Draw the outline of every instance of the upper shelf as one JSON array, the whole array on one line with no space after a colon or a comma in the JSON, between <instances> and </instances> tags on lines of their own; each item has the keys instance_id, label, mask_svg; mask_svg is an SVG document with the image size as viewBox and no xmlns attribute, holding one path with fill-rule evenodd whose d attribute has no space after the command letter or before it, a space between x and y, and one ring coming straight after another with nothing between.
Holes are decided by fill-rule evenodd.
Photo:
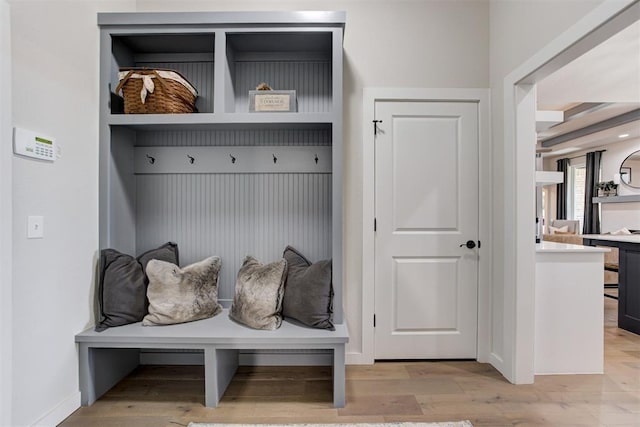
<instances>
[{"instance_id":1,"label":"upper shelf","mask_svg":"<svg viewBox=\"0 0 640 427\"><path fill-rule=\"evenodd\" d=\"M608 196L609 197L593 197L593 203L623 203L636 202L640 202L640 194L636 194L634 195Z\"/></svg>"},{"instance_id":2,"label":"upper shelf","mask_svg":"<svg viewBox=\"0 0 640 427\"><path fill-rule=\"evenodd\" d=\"M109 116L109 125L130 127L142 130L185 129L249 129L253 128L268 129L281 129L330 128L336 117L331 113L197 113L193 114L113 114Z\"/></svg>"},{"instance_id":3,"label":"upper shelf","mask_svg":"<svg viewBox=\"0 0 640 427\"><path fill-rule=\"evenodd\" d=\"M311 26L316 25L344 27L346 20L346 11L274 11L272 12L169 12L133 13L98 13L98 25L114 27L132 25L206 25L210 26L219 25L229 26L234 25L251 24L306 25Z\"/></svg>"}]
</instances>

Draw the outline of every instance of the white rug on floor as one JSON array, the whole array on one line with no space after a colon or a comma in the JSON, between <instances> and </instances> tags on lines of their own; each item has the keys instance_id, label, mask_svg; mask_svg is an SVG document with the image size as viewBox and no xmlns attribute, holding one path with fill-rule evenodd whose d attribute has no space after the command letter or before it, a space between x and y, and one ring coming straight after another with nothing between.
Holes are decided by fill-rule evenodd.
<instances>
[{"instance_id":1,"label":"white rug on floor","mask_svg":"<svg viewBox=\"0 0 640 427\"><path fill-rule=\"evenodd\" d=\"M357 423L335 424L236 424L214 423L196 423L192 422L188 424L188 427L473 427L472 423L466 420L457 422L417 423L410 422L396 423Z\"/></svg>"}]
</instances>

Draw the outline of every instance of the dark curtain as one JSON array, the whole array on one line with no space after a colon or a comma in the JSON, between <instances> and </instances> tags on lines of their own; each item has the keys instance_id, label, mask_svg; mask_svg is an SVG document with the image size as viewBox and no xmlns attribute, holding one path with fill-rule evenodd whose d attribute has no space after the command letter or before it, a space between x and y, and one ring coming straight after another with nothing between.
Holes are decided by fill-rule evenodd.
<instances>
[{"instance_id":1,"label":"dark curtain","mask_svg":"<svg viewBox=\"0 0 640 427\"><path fill-rule=\"evenodd\" d=\"M599 181L601 160L602 152L598 151L599 152L590 152L586 154L585 196L584 217L583 228L583 234L600 234L600 219L599 204L594 204L591 199L597 195L597 185Z\"/></svg>"},{"instance_id":2,"label":"dark curtain","mask_svg":"<svg viewBox=\"0 0 640 427\"><path fill-rule=\"evenodd\" d=\"M557 160L557 171L563 172L563 183L557 184L556 195L556 219L567 219L567 193L566 188L568 180L568 171L570 159L564 158Z\"/></svg>"}]
</instances>

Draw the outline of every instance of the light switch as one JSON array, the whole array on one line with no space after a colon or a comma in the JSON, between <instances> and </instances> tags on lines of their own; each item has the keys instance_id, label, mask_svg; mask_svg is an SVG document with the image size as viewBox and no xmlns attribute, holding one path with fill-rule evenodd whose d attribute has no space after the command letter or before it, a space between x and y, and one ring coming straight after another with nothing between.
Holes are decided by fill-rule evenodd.
<instances>
[{"instance_id":1,"label":"light switch","mask_svg":"<svg viewBox=\"0 0 640 427\"><path fill-rule=\"evenodd\" d=\"M43 238L44 234L44 216L28 216L28 226L27 239L39 239Z\"/></svg>"}]
</instances>

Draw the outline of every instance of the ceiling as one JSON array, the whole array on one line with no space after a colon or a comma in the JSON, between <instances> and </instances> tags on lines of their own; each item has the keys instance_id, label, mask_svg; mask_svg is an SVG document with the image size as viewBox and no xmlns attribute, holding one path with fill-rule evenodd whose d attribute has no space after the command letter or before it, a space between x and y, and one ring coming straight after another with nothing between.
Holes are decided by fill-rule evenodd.
<instances>
[{"instance_id":1,"label":"ceiling","mask_svg":"<svg viewBox=\"0 0 640 427\"><path fill-rule=\"evenodd\" d=\"M565 117L561 121L538 133L538 147L548 151L547 156L554 156L581 149L597 147L632 138L640 138L640 20L633 24L546 78L537 84L538 110L563 112Z\"/></svg>"}]
</instances>

